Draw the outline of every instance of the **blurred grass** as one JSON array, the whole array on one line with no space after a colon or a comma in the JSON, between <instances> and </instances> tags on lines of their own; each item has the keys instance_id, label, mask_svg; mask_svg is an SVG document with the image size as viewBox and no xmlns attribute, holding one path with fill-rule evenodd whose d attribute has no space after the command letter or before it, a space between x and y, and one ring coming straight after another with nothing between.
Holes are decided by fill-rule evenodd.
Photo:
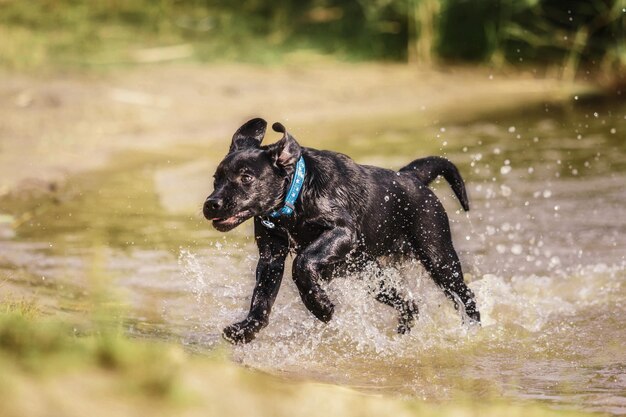
<instances>
[{"instance_id":1,"label":"blurred grass","mask_svg":"<svg viewBox=\"0 0 626 417\"><path fill-rule=\"evenodd\" d=\"M93 368L117 373L126 390L161 397L175 396L176 382L177 367L183 354L181 350L174 346L168 346L153 341L149 342L129 339L124 336L120 326L102 322L85 327L85 322L72 323L38 313L32 302L6 300L1 304L0 315L0 366L4 371L6 377L9 372L29 374L33 377L47 376L70 372L84 368ZM1 392L4 384L0 384Z\"/></svg>"},{"instance_id":2,"label":"blurred grass","mask_svg":"<svg viewBox=\"0 0 626 417\"><path fill-rule=\"evenodd\" d=\"M342 387L289 380L245 369L228 362L219 351L210 357L189 355L176 346L129 338L108 326L95 325L89 331L77 330L68 322L34 313L35 309L30 302L15 302L5 299L0 310L0 398L3 404L0 416L38 416L53 415L80 416L88 412L91 416L125 415L282 416L310 416L325 415L348 416L503 416L584 416L579 412L552 410L536 404L507 405L496 399L489 401L436 404L359 393Z\"/></svg>"},{"instance_id":3,"label":"blurred grass","mask_svg":"<svg viewBox=\"0 0 626 417\"><path fill-rule=\"evenodd\" d=\"M278 1L248 0L234 3L223 0L1 0L0 5L0 67L16 70L95 68L174 60L251 62L268 64L281 62L293 55L309 54L314 60L325 54L341 60L406 60L423 64L454 62L486 63L493 65L556 67L562 77L570 79L584 70L622 78L626 65L626 2L622 0L575 0L569 3L550 0L483 0L476 2L457 0L382 0L360 1L332 0Z\"/></svg>"},{"instance_id":4,"label":"blurred grass","mask_svg":"<svg viewBox=\"0 0 626 417\"><path fill-rule=\"evenodd\" d=\"M194 7L183 7L171 13L168 6L174 2L141 0L115 1L96 0L92 1L46 0L27 2L16 0L5 0L0 7L0 65L14 70L45 69L50 66L58 68L95 68L136 63L142 60L134 55L138 50L197 41L203 38L202 34L212 28L213 22L205 29L199 27L185 27L185 20L197 25L203 20L203 13L198 13ZM188 59L201 59L208 56L229 58L228 45L236 41L228 31L220 31L219 38L195 46L193 55L189 55ZM214 14L210 19L223 20L227 29L229 17L223 14ZM249 48L254 48L254 38L244 31L237 36L246 36ZM237 58L243 58L246 53L246 47L237 48ZM260 53L255 59L264 60Z\"/></svg>"}]
</instances>

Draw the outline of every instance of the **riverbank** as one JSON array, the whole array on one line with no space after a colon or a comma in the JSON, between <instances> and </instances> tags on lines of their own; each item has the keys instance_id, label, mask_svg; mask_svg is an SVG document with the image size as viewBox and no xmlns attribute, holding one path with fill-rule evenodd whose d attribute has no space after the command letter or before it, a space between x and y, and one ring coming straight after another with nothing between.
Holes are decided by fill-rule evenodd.
<instances>
[{"instance_id":1,"label":"riverbank","mask_svg":"<svg viewBox=\"0 0 626 417\"><path fill-rule=\"evenodd\" d=\"M597 93L599 89L588 84L562 82L555 79L538 79L527 73L495 73L485 69L460 69L441 72L404 65L370 64L311 63L305 61L279 67L263 66L178 64L116 70L102 74L94 73L29 76L5 73L0 79L0 196L13 192L55 190L70 175L105 166L115 154L125 150L146 149L166 151L181 145L207 145L215 142L215 152L222 153L234 129L249 117L262 116L271 121L281 120L294 132L307 132L305 143L315 146L315 135L324 135L327 130L339 126L346 131L357 130L364 122L370 126L376 120L411 120L416 128L439 123L468 120L489 114L549 102L565 102L576 96Z\"/></svg>"}]
</instances>

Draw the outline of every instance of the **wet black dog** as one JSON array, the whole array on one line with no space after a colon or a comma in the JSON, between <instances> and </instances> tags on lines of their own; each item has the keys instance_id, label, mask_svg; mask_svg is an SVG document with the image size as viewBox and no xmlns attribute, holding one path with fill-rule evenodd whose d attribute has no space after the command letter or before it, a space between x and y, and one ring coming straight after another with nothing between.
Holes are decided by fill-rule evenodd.
<instances>
[{"instance_id":1,"label":"wet black dog","mask_svg":"<svg viewBox=\"0 0 626 417\"><path fill-rule=\"evenodd\" d=\"M324 322L331 320L334 306L320 285L321 281L330 279L339 272L356 271L382 258L398 259L417 257L435 281L459 309L459 303L471 321L480 322L480 316L471 290L465 284L460 263L452 243L447 214L436 195L426 186L441 174L448 181L465 210L469 209L464 183L456 167L445 158L431 157L416 160L398 171L356 164L347 155L303 147L278 122L272 126L275 131L283 133L282 139L270 145L260 146L268 123L261 119L253 119L244 124L233 137L229 152L216 170L213 192L204 203L204 215L218 231L229 231L247 219L254 217L255 236L260 255L256 271L256 282L248 315L245 319L224 329L224 337L234 343L247 343L268 324L270 312L280 286L287 254L294 253L293 277L305 306L315 317ZM400 291L381 280L375 299L397 309L400 315L398 332L404 333L410 330L418 310L414 302L401 295Z\"/></svg>"}]
</instances>

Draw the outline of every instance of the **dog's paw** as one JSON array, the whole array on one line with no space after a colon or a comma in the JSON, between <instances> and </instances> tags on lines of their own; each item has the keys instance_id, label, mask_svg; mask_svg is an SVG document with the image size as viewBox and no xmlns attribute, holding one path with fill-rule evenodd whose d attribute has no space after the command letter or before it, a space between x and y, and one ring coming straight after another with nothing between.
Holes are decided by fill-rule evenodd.
<instances>
[{"instance_id":1,"label":"dog's paw","mask_svg":"<svg viewBox=\"0 0 626 417\"><path fill-rule=\"evenodd\" d=\"M314 311L312 311L316 318L325 323L328 323L332 319L334 312L334 305L329 301L324 303L320 303Z\"/></svg>"},{"instance_id":2,"label":"dog's paw","mask_svg":"<svg viewBox=\"0 0 626 417\"><path fill-rule=\"evenodd\" d=\"M479 327L481 326L481 320L479 311L475 310L468 312L466 310L466 313L463 319L463 323L467 325Z\"/></svg>"},{"instance_id":3,"label":"dog's paw","mask_svg":"<svg viewBox=\"0 0 626 417\"><path fill-rule=\"evenodd\" d=\"M408 301L404 310L399 319L399 324L397 330L397 334L406 334L410 333L411 329L414 325L418 315L418 309L417 304L413 301Z\"/></svg>"},{"instance_id":4,"label":"dog's paw","mask_svg":"<svg viewBox=\"0 0 626 417\"><path fill-rule=\"evenodd\" d=\"M411 331L412 326L413 328L413 324L411 323L400 322L397 328L397 333L402 335L409 334Z\"/></svg>"},{"instance_id":5,"label":"dog's paw","mask_svg":"<svg viewBox=\"0 0 626 417\"><path fill-rule=\"evenodd\" d=\"M224 328L222 335L225 340L235 345L244 344L251 342L262 327L258 321L245 319L247 320L232 324Z\"/></svg>"}]
</instances>

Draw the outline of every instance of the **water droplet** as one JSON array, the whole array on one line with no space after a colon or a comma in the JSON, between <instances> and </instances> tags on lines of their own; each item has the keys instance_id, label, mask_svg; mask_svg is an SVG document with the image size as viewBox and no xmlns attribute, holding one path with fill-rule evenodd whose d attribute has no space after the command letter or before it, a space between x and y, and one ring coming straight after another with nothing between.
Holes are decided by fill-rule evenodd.
<instances>
[{"instance_id":1,"label":"water droplet","mask_svg":"<svg viewBox=\"0 0 626 417\"><path fill-rule=\"evenodd\" d=\"M560 265L561 262L560 261L559 257L555 256L554 256L550 258L550 267L554 267Z\"/></svg>"}]
</instances>

